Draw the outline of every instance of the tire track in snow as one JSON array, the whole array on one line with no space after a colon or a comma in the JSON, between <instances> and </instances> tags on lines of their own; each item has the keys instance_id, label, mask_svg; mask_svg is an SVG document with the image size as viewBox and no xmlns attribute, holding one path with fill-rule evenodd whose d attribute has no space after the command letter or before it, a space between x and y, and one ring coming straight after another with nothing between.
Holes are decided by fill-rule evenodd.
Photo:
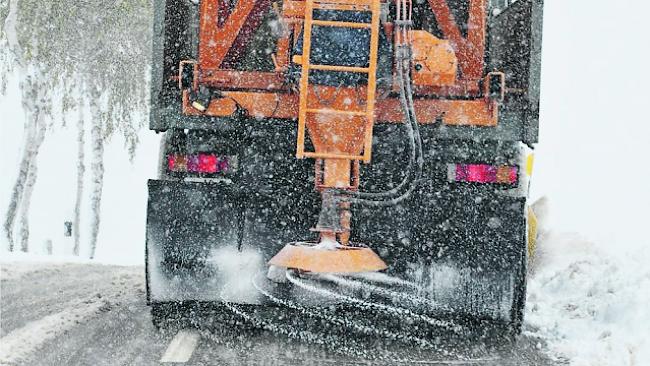
<instances>
[{"instance_id":1,"label":"tire track in snow","mask_svg":"<svg viewBox=\"0 0 650 366\"><path fill-rule=\"evenodd\" d=\"M2 311L2 317L0 321L0 338L30 322L72 307L79 301L94 295L97 301L101 299L107 299L112 303L119 303L126 299L133 290L144 289L142 269L127 267L109 267L98 265L55 264L50 268L40 268L17 280L3 280L0 286L0 307ZM14 273L14 264L5 266Z\"/></svg>"},{"instance_id":2,"label":"tire track in snow","mask_svg":"<svg viewBox=\"0 0 650 366\"><path fill-rule=\"evenodd\" d=\"M364 308L378 310L390 315L399 316L406 316L419 321L423 321L429 324L437 327L444 328L459 334L466 330L464 326L453 322L436 319L417 313L405 308L391 306L384 304L371 302L333 292L324 288L313 286L299 279L291 272L287 272L286 276L287 280L295 285L312 292L320 294L327 297L333 297L342 299L349 302L354 303Z\"/></svg>"},{"instance_id":3,"label":"tire track in snow","mask_svg":"<svg viewBox=\"0 0 650 366\"><path fill-rule=\"evenodd\" d=\"M298 311L307 316L324 320L328 322L352 329L366 335L374 335L384 337L396 341L401 340L417 344L425 348L437 348L432 343L422 338L411 336L407 334L393 332L387 329L383 329L377 326L368 326L359 322L352 321L345 317L339 317L329 314L325 311L315 311L306 307L302 307L295 303L275 297L269 292L263 289L256 281L257 275L253 280L253 284L258 291L275 303Z\"/></svg>"},{"instance_id":4,"label":"tire track in snow","mask_svg":"<svg viewBox=\"0 0 650 366\"><path fill-rule=\"evenodd\" d=\"M12 331L0 339L0 365L14 365L27 358L47 342L66 332L101 311L107 303L103 301L87 300L72 303L74 306L31 322L22 327Z\"/></svg>"}]
</instances>

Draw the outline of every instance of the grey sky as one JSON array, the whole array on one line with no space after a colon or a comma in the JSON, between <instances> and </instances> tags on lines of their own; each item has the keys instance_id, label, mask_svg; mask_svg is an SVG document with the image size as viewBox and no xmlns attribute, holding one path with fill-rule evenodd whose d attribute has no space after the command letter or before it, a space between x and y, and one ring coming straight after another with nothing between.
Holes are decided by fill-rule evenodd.
<instances>
[{"instance_id":1,"label":"grey sky","mask_svg":"<svg viewBox=\"0 0 650 366\"><path fill-rule=\"evenodd\" d=\"M650 115L650 71L650 30L647 15L650 11L650 3L639 0L605 1L574 1L546 0L542 86L541 140L537 150L537 163L533 183L534 195L549 195L552 207L551 222L557 228L577 231L582 234L613 245L628 245L639 247L650 245L650 235L647 234L650 202Z\"/></svg>"}]
</instances>

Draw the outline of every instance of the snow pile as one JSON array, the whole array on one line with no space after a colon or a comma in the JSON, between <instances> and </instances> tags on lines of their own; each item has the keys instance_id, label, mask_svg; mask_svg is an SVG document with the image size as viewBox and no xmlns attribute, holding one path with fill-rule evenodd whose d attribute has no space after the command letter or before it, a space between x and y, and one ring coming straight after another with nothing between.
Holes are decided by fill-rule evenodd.
<instances>
[{"instance_id":1,"label":"snow pile","mask_svg":"<svg viewBox=\"0 0 650 366\"><path fill-rule=\"evenodd\" d=\"M551 234L540 243L539 264L529 283L527 310L527 323L532 326L528 333L546 339L553 350L561 357L571 359L571 365L600 366L650 365L650 312L648 308L650 301L650 269L648 265L649 256L640 250L632 254L611 253L590 243L577 235L563 235Z\"/></svg>"},{"instance_id":2,"label":"snow pile","mask_svg":"<svg viewBox=\"0 0 650 366\"><path fill-rule=\"evenodd\" d=\"M14 252L10 252L0 249L0 281L15 280L19 279L28 274L45 269L58 268L64 269L70 263L98 263L87 259L71 256L59 256L41 255L30 253Z\"/></svg>"}]
</instances>

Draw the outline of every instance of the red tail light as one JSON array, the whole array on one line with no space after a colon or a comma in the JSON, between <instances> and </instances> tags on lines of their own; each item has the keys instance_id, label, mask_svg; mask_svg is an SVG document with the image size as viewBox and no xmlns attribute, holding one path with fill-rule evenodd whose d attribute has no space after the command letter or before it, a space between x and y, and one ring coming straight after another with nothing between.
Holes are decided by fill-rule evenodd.
<instances>
[{"instance_id":1,"label":"red tail light","mask_svg":"<svg viewBox=\"0 0 650 366\"><path fill-rule=\"evenodd\" d=\"M218 159L215 155L209 154L198 154L198 173L208 173L212 174L218 172Z\"/></svg>"},{"instance_id":2,"label":"red tail light","mask_svg":"<svg viewBox=\"0 0 650 366\"><path fill-rule=\"evenodd\" d=\"M448 178L450 182L484 183L494 183L501 184L516 185L518 181L518 166L512 166L500 165L500 166L484 164L448 164Z\"/></svg>"},{"instance_id":3,"label":"red tail light","mask_svg":"<svg viewBox=\"0 0 650 366\"><path fill-rule=\"evenodd\" d=\"M169 155L168 158L168 167L169 171L176 172L186 172L187 170L187 157L184 155Z\"/></svg>"},{"instance_id":4,"label":"red tail light","mask_svg":"<svg viewBox=\"0 0 650 366\"><path fill-rule=\"evenodd\" d=\"M184 154L170 154L167 158L168 170L171 172L205 174L224 174L230 172L233 165L231 160L234 158L226 156L220 156L215 154L203 153L186 155Z\"/></svg>"}]
</instances>

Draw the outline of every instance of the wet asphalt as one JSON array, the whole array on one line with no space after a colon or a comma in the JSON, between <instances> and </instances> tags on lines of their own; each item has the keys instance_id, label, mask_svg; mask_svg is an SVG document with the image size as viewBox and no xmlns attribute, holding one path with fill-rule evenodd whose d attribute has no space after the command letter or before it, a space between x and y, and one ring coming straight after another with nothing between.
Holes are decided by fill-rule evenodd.
<instances>
[{"instance_id":1,"label":"wet asphalt","mask_svg":"<svg viewBox=\"0 0 650 366\"><path fill-rule=\"evenodd\" d=\"M542 341L525 336L510 340L487 336L479 340L445 339L444 335L434 341L441 345L437 349L424 352L407 341L388 343L365 342L363 348L357 348L353 333L339 335L335 344L296 340L297 336L215 322L202 322L201 318L169 324L161 330L152 325L150 309L145 302L144 269L140 267L122 267L87 264L67 264L52 266L43 266L18 276L3 276L0 285L0 345L22 344L30 346L20 356L0 358L0 365L150 365L169 364L192 365L475 365L503 366L538 365L555 365L559 363L547 357ZM65 324L64 329L48 329L48 315L79 312L85 315ZM301 329L301 320L292 315L292 323L297 333L306 332L327 338L327 329ZM163 363L173 351L187 358L186 362ZM181 333L193 334L196 342L178 346ZM4 274L12 269L12 264L2 264ZM0 354L11 355L13 350L4 348ZM38 329L25 335L24 329ZM84 311L83 307L88 307L93 311ZM238 319L245 326L246 320Z\"/></svg>"}]
</instances>

